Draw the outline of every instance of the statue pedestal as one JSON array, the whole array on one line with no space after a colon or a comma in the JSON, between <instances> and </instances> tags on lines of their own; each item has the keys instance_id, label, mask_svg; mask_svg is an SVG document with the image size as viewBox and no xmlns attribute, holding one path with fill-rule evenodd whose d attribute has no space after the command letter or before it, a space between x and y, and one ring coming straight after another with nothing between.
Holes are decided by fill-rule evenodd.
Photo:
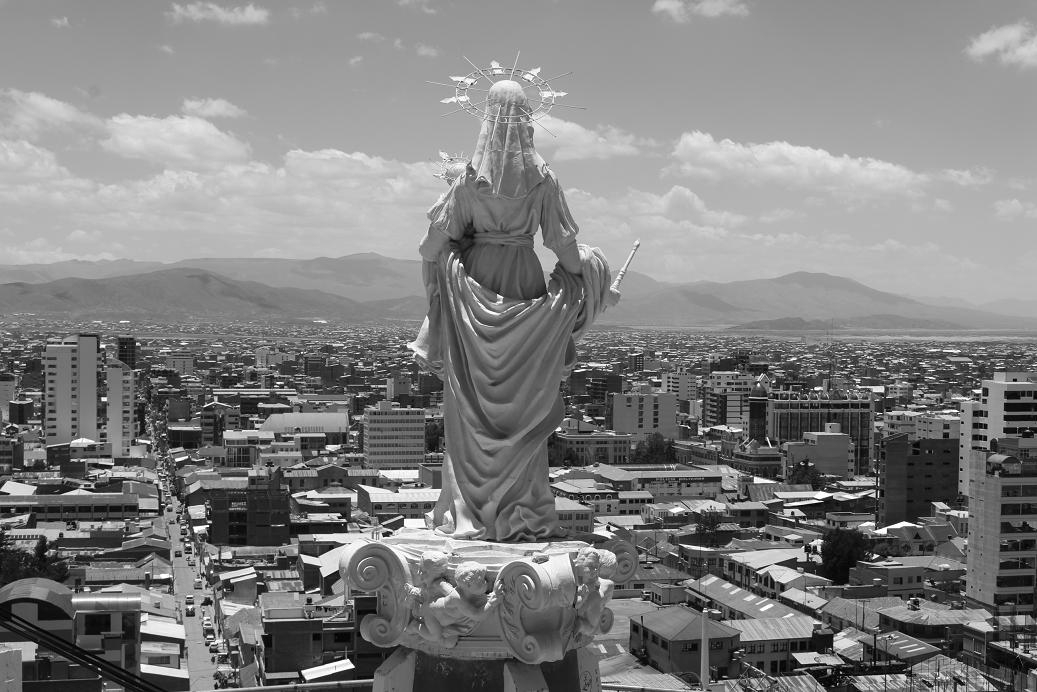
<instances>
[{"instance_id":1,"label":"statue pedestal","mask_svg":"<svg viewBox=\"0 0 1037 692\"><path fill-rule=\"evenodd\" d=\"M373 688L374 692L459 692L463 690L499 690L503 692L594 692L601 690L597 658L583 648L568 652L562 660L535 665L503 660L478 660L437 657L401 647L376 670Z\"/></svg>"},{"instance_id":2,"label":"statue pedestal","mask_svg":"<svg viewBox=\"0 0 1037 692\"><path fill-rule=\"evenodd\" d=\"M442 689L447 692L469 689L510 691L601 690L596 658L583 649L598 633L610 630L613 618L607 606L615 581L628 581L636 566L636 553L632 545L592 535L575 540L512 544L451 539L424 530L403 532L386 540L355 543L344 554L339 568L349 589L378 595L377 613L366 616L359 626L365 640L381 647L400 647L376 672L375 692L411 692Z\"/></svg>"}]
</instances>

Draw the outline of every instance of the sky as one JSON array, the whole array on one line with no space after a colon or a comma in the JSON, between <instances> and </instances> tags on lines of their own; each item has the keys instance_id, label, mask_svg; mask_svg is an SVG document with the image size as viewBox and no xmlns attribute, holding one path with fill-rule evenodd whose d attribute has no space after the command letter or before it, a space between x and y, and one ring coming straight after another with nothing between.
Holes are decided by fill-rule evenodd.
<instances>
[{"instance_id":1,"label":"sky","mask_svg":"<svg viewBox=\"0 0 1037 692\"><path fill-rule=\"evenodd\" d=\"M643 243L632 268L664 282L727 281L812 271L851 277L874 288L915 296L945 296L977 302L1037 294L1037 3L1032 0L511 0L271 0L206 2L145 0L0 0L0 264L127 258L166 261L198 257L331 257L363 252L415 259L429 208L447 185L435 177L437 153L471 154L480 121L441 102L455 93L445 83L493 61L541 71L556 90L568 92L538 125L535 142L564 188L583 243L600 246L617 267L636 238Z\"/></svg>"}]
</instances>

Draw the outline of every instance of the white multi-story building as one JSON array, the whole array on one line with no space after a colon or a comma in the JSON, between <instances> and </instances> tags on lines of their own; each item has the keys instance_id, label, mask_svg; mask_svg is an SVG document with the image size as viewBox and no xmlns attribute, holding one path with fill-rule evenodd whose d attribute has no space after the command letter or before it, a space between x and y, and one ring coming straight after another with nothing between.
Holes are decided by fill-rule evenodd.
<instances>
[{"instance_id":1,"label":"white multi-story building","mask_svg":"<svg viewBox=\"0 0 1037 692\"><path fill-rule=\"evenodd\" d=\"M737 371L714 371L709 374L703 384L702 391L703 406L702 415L703 423L706 427L724 425L746 429L749 422L749 394L756 383L755 377L750 374Z\"/></svg>"},{"instance_id":2,"label":"white multi-story building","mask_svg":"<svg viewBox=\"0 0 1037 692\"><path fill-rule=\"evenodd\" d=\"M978 399L962 402L959 444L959 494L969 495L969 484L972 474L971 463L974 458L983 459L983 454L974 455L973 450L984 452L991 450L990 441L1008 437L1017 437L1025 430L1037 430L1037 372L1004 371L995 373L992 380L983 380Z\"/></svg>"},{"instance_id":3,"label":"white multi-story building","mask_svg":"<svg viewBox=\"0 0 1037 692\"><path fill-rule=\"evenodd\" d=\"M58 444L72 441L77 438L86 438L97 441L99 436L97 416L98 399L97 384L100 345L98 334L80 334L49 342L45 347L44 362L45 383L44 402L44 426L47 444Z\"/></svg>"},{"instance_id":4,"label":"white multi-story building","mask_svg":"<svg viewBox=\"0 0 1037 692\"><path fill-rule=\"evenodd\" d=\"M166 355L166 366L182 375L191 375L194 371L194 355L189 351L175 351Z\"/></svg>"},{"instance_id":5,"label":"white multi-story building","mask_svg":"<svg viewBox=\"0 0 1037 692\"><path fill-rule=\"evenodd\" d=\"M691 401L699 398L699 381L698 376L684 368L679 367L672 371L664 372L661 375L661 390L665 392L675 394L679 400Z\"/></svg>"},{"instance_id":6,"label":"white multi-story building","mask_svg":"<svg viewBox=\"0 0 1037 692\"><path fill-rule=\"evenodd\" d=\"M917 411L899 410L883 412L882 417L884 428L884 435L888 436L899 434L907 434L909 442L918 439L917 430L919 421L923 414Z\"/></svg>"},{"instance_id":7,"label":"white multi-story building","mask_svg":"<svg viewBox=\"0 0 1037 692\"><path fill-rule=\"evenodd\" d=\"M111 444L113 457L128 457L135 435L135 407L134 372L129 366L118 360L112 359L107 362L107 441Z\"/></svg>"},{"instance_id":8,"label":"white multi-story building","mask_svg":"<svg viewBox=\"0 0 1037 692\"><path fill-rule=\"evenodd\" d=\"M923 414L917 421L917 439L960 439L961 420L956 411L945 412Z\"/></svg>"},{"instance_id":9,"label":"white multi-story building","mask_svg":"<svg viewBox=\"0 0 1037 692\"><path fill-rule=\"evenodd\" d=\"M973 604L997 609L998 614L1029 614L1034 612L1037 563L1037 460L995 453L987 456L985 463L975 465L969 496L969 515L966 597Z\"/></svg>"},{"instance_id":10,"label":"white multi-story building","mask_svg":"<svg viewBox=\"0 0 1037 692\"><path fill-rule=\"evenodd\" d=\"M408 408L394 407L391 401L382 400L375 406L366 408L363 419L364 449L367 465L373 468L416 468L425 461L426 440L425 435L426 411L422 408Z\"/></svg>"},{"instance_id":11,"label":"white multi-story building","mask_svg":"<svg viewBox=\"0 0 1037 692\"><path fill-rule=\"evenodd\" d=\"M612 394L608 411L608 427L616 432L629 434L633 443L640 442L657 433L668 439L676 439L678 434L676 417L677 405L677 395L670 393L653 392L650 386L645 385L632 392L623 394Z\"/></svg>"},{"instance_id":12,"label":"white multi-story building","mask_svg":"<svg viewBox=\"0 0 1037 692\"><path fill-rule=\"evenodd\" d=\"M7 422L9 415L9 411L8 402L14 400L17 392L18 377L13 373L0 373L0 423Z\"/></svg>"}]
</instances>

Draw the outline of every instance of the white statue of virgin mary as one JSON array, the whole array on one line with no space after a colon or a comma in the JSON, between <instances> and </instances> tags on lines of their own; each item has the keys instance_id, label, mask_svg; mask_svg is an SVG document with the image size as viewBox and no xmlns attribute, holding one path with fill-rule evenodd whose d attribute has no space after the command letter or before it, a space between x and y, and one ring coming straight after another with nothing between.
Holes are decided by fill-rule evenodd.
<instances>
[{"instance_id":1,"label":"white statue of virgin mary","mask_svg":"<svg viewBox=\"0 0 1037 692\"><path fill-rule=\"evenodd\" d=\"M430 519L437 532L454 537L512 542L541 540L562 536L548 479L547 440L561 422L564 412L558 386L575 364L575 339L579 338L603 308L619 299L611 289L609 266L600 251L576 243L577 228L556 178L536 151L525 93L518 83L504 79L491 87L473 160L429 212L430 226L420 245L430 310L416 340L409 345L418 361L443 378L446 449L441 497ZM533 247L538 228L546 245L559 260L547 283Z\"/></svg>"}]
</instances>

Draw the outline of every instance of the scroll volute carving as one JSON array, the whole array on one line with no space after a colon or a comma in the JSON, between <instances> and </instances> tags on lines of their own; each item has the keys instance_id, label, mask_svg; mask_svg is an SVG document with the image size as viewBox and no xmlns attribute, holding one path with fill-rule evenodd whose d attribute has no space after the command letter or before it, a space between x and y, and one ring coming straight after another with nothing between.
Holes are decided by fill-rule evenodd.
<instances>
[{"instance_id":1,"label":"scroll volute carving","mask_svg":"<svg viewBox=\"0 0 1037 692\"><path fill-rule=\"evenodd\" d=\"M366 616L360 624L361 635L370 643L382 647L389 647L398 643L411 617L408 597L412 590L411 572L404 557L388 545L378 542L356 543L345 551L340 561L340 570L343 580L355 589L375 594L378 599L377 612Z\"/></svg>"},{"instance_id":2,"label":"scroll volute carving","mask_svg":"<svg viewBox=\"0 0 1037 692\"><path fill-rule=\"evenodd\" d=\"M498 611L502 634L514 656L521 661L532 664L561 659L567 650L576 612L572 607L576 594L576 583L571 561L567 554L517 560L506 565L500 572L496 589L501 596Z\"/></svg>"}]
</instances>

